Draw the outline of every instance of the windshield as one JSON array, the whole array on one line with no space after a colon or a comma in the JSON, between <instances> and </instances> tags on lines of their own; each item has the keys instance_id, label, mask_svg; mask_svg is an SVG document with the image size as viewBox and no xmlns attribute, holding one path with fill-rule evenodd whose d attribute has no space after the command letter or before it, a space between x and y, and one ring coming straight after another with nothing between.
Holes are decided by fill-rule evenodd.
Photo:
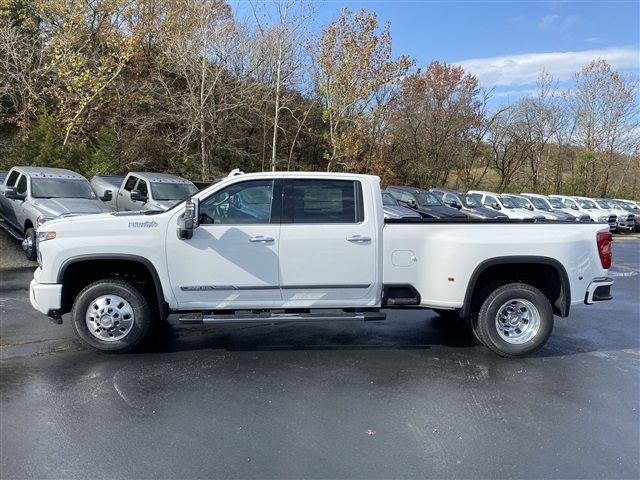
<instances>
[{"instance_id":1,"label":"windshield","mask_svg":"<svg viewBox=\"0 0 640 480\"><path fill-rule=\"evenodd\" d=\"M509 197L514 203L518 208L525 208L529 205L529 201L523 198L517 197Z\"/></svg>"},{"instance_id":2,"label":"windshield","mask_svg":"<svg viewBox=\"0 0 640 480\"><path fill-rule=\"evenodd\" d=\"M382 195L383 201L383 205L388 206L399 206L398 202L391 194L387 193L383 193Z\"/></svg>"},{"instance_id":3,"label":"windshield","mask_svg":"<svg viewBox=\"0 0 640 480\"><path fill-rule=\"evenodd\" d=\"M505 208L509 208L510 209L515 208L517 207L510 197L499 197L502 204Z\"/></svg>"},{"instance_id":4,"label":"windshield","mask_svg":"<svg viewBox=\"0 0 640 480\"><path fill-rule=\"evenodd\" d=\"M593 201L581 199L575 199L581 208L588 209L596 209L597 207L595 203Z\"/></svg>"},{"instance_id":5,"label":"windshield","mask_svg":"<svg viewBox=\"0 0 640 480\"><path fill-rule=\"evenodd\" d=\"M560 209L566 208L562 203L561 199L549 197L551 198L548 198L548 202L550 203L553 208Z\"/></svg>"},{"instance_id":6,"label":"windshield","mask_svg":"<svg viewBox=\"0 0 640 480\"><path fill-rule=\"evenodd\" d=\"M549 204L543 199L538 197L531 197L530 200L533 204L536 209L543 210L551 210L551 208Z\"/></svg>"},{"instance_id":7,"label":"windshield","mask_svg":"<svg viewBox=\"0 0 640 480\"><path fill-rule=\"evenodd\" d=\"M471 195L467 194L460 194L459 197L461 200L464 206L468 208L478 208L483 206L479 200L475 197Z\"/></svg>"},{"instance_id":8,"label":"windshield","mask_svg":"<svg viewBox=\"0 0 640 480\"><path fill-rule=\"evenodd\" d=\"M597 199L597 203L601 208L606 209L614 209L618 207L610 201L602 199L598 200Z\"/></svg>"},{"instance_id":9,"label":"windshield","mask_svg":"<svg viewBox=\"0 0 640 480\"><path fill-rule=\"evenodd\" d=\"M31 184L32 196L36 198L71 198L96 199L97 197L91 186L87 180L73 179L49 178L33 178Z\"/></svg>"},{"instance_id":10,"label":"windshield","mask_svg":"<svg viewBox=\"0 0 640 480\"><path fill-rule=\"evenodd\" d=\"M151 183L151 188L153 199L158 201L175 200L182 200L198 191L197 187L190 183Z\"/></svg>"},{"instance_id":11,"label":"windshield","mask_svg":"<svg viewBox=\"0 0 640 480\"><path fill-rule=\"evenodd\" d=\"M438 198L434 195L430 193L426 192L419 192L414 194L417 198L418 202L421 206L441 206L443 205Z\"/></svg>"}]
</instances>

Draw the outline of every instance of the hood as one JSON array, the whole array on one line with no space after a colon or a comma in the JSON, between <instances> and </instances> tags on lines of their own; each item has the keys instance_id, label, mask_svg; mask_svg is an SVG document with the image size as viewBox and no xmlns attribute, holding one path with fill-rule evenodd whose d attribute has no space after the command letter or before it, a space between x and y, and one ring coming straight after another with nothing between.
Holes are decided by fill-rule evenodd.
<instances>
[{"instance_id":1,"label":"hood","mask_svg":"<svg viewBox=\"0 0 640 480\"><path fill-rule=\"evenodd\" d=\"M521 208L516 208L512 210L514 210L518 212L522 217L523 218L532 218L542 220L540 219L545 219L545 216L539 213L533 212L527 209Z\"/></svg>"},{"instance_id":2,"label":"hood","mask_svg":"<svg viewBox=\"0 0 640 480\"><path fill-rule=\"evenodd\" d=\"M408 208L400 206L389 205L385 205L383 210L385 218L423 218L420 214Z\"/></svg>"},{"instance_id":3,"label":"hood","mask_svg":"<svg viewBox=\"0 0 640 480\"><path fill-rule=\"evenodd\" d=\"M91 214L111 212L113 209L101 201L96 199L64 198L42 198L40 199L34 199L33 204L43 215L54 216L54 217L66 214Z\"/></svg>"},{"instance_id":4,"label":"hood","mask_svg":"<svg viewBox=\"0 0 640 480\"><path fill-rule=\"evenodd\" d=\"M551 220L567 220L568 217L564 214L558 212L542 210L537 210L532 213L538 213L543 215L546 219Z\"/></svg>"},{"instance_id":5,"label":"hood","mask_svg":"<svg viewBox=\"0 0 640 480\"><path fill-rule=\"evenodd\" d=\"M456 209L450 207L440 206L432 206L426 207L421 205L417 210L421 213L433 218L468 218L468 216L461 212Z\"/></svg>"},{"instance_id":6,"label":"hood","mask_svg":"<svg viewBox=\"0 0 640 480\"><path fill-rule=\"evenodd\" d=\"M151 200L144 205L147 210L160 210L165 211L183 200Z\"/></svg>"},{"instance_id":7,"label":"hood","mask_svg":"<svg viewBox=\"0 0 640 480\"><path fill-rule=\"evenodd\" d=\"M505 214L492 208L480 207L468 208L470 207L463 207L461 211L468 215L471 218L486 219L507 218L509 217Z\"/></svg>"}]
</instances>

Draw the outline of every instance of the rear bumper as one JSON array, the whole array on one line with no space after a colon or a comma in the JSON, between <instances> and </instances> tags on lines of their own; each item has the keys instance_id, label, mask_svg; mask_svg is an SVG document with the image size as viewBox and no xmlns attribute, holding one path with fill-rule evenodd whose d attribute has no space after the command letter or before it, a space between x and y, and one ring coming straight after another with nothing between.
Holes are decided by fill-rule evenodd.
<instances>
[{"instance_id":1,"label":"rear bumper","mask_svg":"<svg viewBox=\"0 0 640 480\"><path fill-rule=\"evenodd\" d=\"M62 285L56 284L44 284L38 283L36 279L33 279L30 284L29 292L30 302L33 307L40 312L47 315L53 320L58 323L61 323L61 317L59 312L61 307L61 303Z\"/></svg>"},{"instance_id":2,"label":"rear bumper","mask_svg":"<svg viewBox=\"0 0 640 480\"><path fill-rule=\"evenodd\" d=\"M599 278L592 281L586 291L585 296L584 303L588 305L603 301L611 300L613 298L610 292L611 287L613 284L613 279L609 278Z\"/></svg>"}]
</instances>

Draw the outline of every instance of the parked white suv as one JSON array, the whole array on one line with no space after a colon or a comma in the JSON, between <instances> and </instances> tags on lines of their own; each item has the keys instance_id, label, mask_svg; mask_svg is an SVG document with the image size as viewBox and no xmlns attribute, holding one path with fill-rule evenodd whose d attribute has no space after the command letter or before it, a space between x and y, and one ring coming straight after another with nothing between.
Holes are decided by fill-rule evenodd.
<instances>
[{"instance_id":1,"label":"parked white suv","mask_svg":"<svg viewBox=\"0 0 640 480\"><path fill-rule=\"evenodd\" d=\"M615 202L609 199L595 198L594 201L601 209L605 210L617 215L617 227L619 231L633 231L635 228L635 216L633 212L623 209Z\"/></svg>"},{"instance_id":2,"label":"parked white suv","mask_svg":"<svg viewBox=\"0 0 640 480\"><path fill-rule=\"evenodd\" d=\"M467 192L480 200L484 206L500 211L512 219L533 219L539 221L544 220L544 216L519 207L509 196L502 195L486 191L471 190Z\"/></svg>"},{"instance_id":3,"label":"parked white suv","mask_svg":"<svg viewBox=\"0 0 640 480\"><path fill-rule=\"evenodd\" d=\"M611 231L617 231L617 215L606 212L598 208L594 201L584 197L576 197L560 195L550 195L549 198L556 198L562 201L563 205L567 208L589 215L591 222L608 223Z\"/></svg>"}]
</instances>

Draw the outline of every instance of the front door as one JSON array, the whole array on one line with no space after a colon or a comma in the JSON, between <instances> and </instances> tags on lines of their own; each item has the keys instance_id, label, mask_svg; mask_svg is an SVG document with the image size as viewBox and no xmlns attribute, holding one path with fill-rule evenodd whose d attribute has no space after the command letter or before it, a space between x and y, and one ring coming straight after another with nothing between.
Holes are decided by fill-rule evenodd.
<instances>
[{"instance_id":1,"label":"front door","mask_svg":"<svg viewBox=\"0 0 640 480\"><path fill-rule=\"evenodd\" d=\"M216 192L200 201L200 225L194 229L192 239L182 241L170 227L167 238L167 261L171 283L179 308L209 308L230 309L260 307L264 308L280 306L281 300L278 271L279 223L279 206L272 208L276 197L281 202L281 180L268 179L239 181ZM177 212L172 221L177 225L182 212Z\"/></svg>"},{"instance_id":2,"label":"front door","mask_svg":"<svg viewBox=\"0 0 640 480\"><path fill-rule=\"evenodd\" d=\"M376 305L380 297L380 285L377 281L379 268L377 223L371 214L365 215L362 184L356 180L312 179L285 179L285 184L279 253L280 265L280 281L284 305L291 308L307 306L318 308ZM372 203L371 192L367 190L367 201Z\"/></svg>"}]
</instances>

